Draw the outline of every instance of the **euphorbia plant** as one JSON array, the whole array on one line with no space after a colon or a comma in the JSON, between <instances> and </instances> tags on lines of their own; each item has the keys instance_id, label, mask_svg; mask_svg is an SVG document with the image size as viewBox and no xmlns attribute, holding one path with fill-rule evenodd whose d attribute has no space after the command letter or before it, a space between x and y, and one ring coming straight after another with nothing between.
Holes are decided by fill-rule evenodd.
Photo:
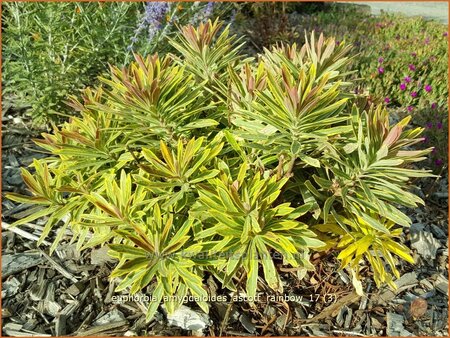
<instances>
[{"instance_id":1,"label":"euphorbia plant","mask_svg":"<svg viewBox=\"0 0 450 338\"><path fill-rule=\"evenodd\" d=\"M226 288L234 290L244 281L247 296L254 296L258 289L258 275L276 292L282 292L283 284L278 269L280 263L304 270L315 269L308 259L312 250L335 250L344 268L349 266L357 277L361 264L371 264L377 285L386 282L395 287L384 266L388 264L397 278L397 257L413 262L406 246L400 243L401 228L409 226L410 219L398 209L399 205L414 207L423 201L408 191L408 178L430 175L407 166L422 159L428 151L414 151L409 148L419 141L420 129L407 129L408 118L391 127L386 109L380 106L361 111L361 101L347 91L349 83L345 82L349 46L320 36L316 43L313 33L305 46L279 46L255 59L240 57L234 38L228 36L228 29L221 31L221 23L211 21L197 28L186 26L172 43L181 53L177 55L138 57L127 69L112 68L112 79L103 79L105 87L86 90L82 102L72 98L72 106L81 113L36 142L52 155L34 162L34 175L23 168L23 176L33 196L7 195L12 200L37 205L35 212L14 224L20 224L49 215L41 240L57 229L53 251L69 227L80 250L108 244L112 256L120 260L111 277L123 278L117 290L129 288L132 293L145 289L157 300L149 306L147 317L152 318L162 299L170 312L176 309L187 294L194 296L202 309L208 312L207 293L202 286L205 275L213 275ZM275 264L274 253L284 258Z\"/></svg>"}]
</instances>

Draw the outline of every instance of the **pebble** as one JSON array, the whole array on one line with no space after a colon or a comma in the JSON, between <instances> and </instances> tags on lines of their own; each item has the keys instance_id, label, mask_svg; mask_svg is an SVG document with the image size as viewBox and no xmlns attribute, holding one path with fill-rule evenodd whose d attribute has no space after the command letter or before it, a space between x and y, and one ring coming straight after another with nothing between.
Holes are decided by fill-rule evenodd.
<instances>
[{"instance_id":1,"label":"pebble","mask_svg":"<svg viewBox=\"0 0 450 338\"><path fill-rule=\"evenodd\" d=\"M440 242L434 238L433 234L427 231L422 231L422 230L417 233L411 232L411 247L417 251L419 255L420 255L425 259L432 259L436 258L436 252L441 246Z\"/></svg>"},{"instance_id":2,"label":"pebble","mask_svg":"<svg viewBox=\"0 0 450 338\"><path fill-rule=\"evenodd\" d=\"M172 313L168 313L167 316L168 324L172 326L177 326L181 328L187 330L202 330L206 328L212 324L211 320L210 320L208 315L202 312L195 311L184 305L182 305ZM163 306L164 310L166 308Z\"/></svg>"},{"instance_id":3,"label":"pebble","mask_svg":"<svg viewBox=\"0 0 450 338\"><path fill-rule=\"evenodd\" d=\"M107 246L100 247L102 248L92 250L91 253L91 264L94 265L102 265L108 262L114 262L115 260L106 253L110 250Z\"/></svg>"}]
</instances>

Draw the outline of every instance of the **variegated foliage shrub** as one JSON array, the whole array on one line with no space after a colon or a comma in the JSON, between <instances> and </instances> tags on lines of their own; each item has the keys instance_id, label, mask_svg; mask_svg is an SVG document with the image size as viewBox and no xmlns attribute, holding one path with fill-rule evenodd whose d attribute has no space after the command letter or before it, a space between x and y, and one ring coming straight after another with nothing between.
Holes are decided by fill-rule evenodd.
<instances>
[{"instance_id":1,"label":"variegated foliage shrub","mask_svg":"<svg viewBox=\"0 0 450 338\"><path fill-rule=\"evenodd\" d=\"M353 272L357 281L363 266L369 266L378 285L385 283L394 286L393 276L398 277L398 258L413 263L408 247L401 243L402 229L410 225L410 220L398 207L415 207L423 201L409 191L409 178L428 176L428 172L413 169L409 164L422 160L429 150L415 151L410 148L420 140L421 129L407 129L408 118L390 126L388 112L381 106L364 109L366 102L348 91L350 83L346 82L349 46L312 35L304 46L281 46L265 51L257 60L239 55L239 43L218 21L197 27L185 26L172 42L180 55L135 57L136 61L123 70L112 66L110 79L102 79L104 85L96 89L86 89L82 101L71 97L71 106L80 114L35 142L52 155L32 163L33 174L23 168L23 177L31 192L30 196L8 194L9 199L37 205L31 215L18 221L17 225L48 216L41 240L54 235L53 251L69 228L79 249L108 245L118 264L111 277L122 279L116 290L144 291L153 296L146 316L151 319L162 300L168 312L175 311L186 295L193 296L204 311L208 311L207 293L203 287L205 278L212 275L226 288L234 290L241 285L250 298L265 286L276 292L284 292L279 272L280 264L297 268L299 279L315 267L308 260L312 251L332 250L345 268ZM275 254L284 259L274 259Z\"/></svg>"}]
</instances>

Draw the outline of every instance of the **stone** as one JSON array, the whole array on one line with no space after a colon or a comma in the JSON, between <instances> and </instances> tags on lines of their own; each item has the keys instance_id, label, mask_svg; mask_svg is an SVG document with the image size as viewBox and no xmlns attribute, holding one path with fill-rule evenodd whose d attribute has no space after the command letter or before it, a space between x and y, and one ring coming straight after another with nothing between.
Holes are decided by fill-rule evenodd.
<instances>
[{"instance_id":1,"label":"stone","mask_svg":"<svg viewBox=\"0 0 450 338\"><path fill-rule=\"evenodd\" d=\"M191 330L195 331L202 330L206 328L212 324L210 320L208 315L204 313L195 311L186 306L182 305L170 315L168 312L167 316L168 324L172 326L177 326L185 330Z\"/></svg>"}]
</instances>

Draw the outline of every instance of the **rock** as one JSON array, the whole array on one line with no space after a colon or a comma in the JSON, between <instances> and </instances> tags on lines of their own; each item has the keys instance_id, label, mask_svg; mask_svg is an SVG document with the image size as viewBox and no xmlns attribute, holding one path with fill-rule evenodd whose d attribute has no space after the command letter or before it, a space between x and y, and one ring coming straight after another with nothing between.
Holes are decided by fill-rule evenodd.
<instances>
[{"instance_id":1,"label":"rock","mask_svg":"<svg viewBox=\"0 0 450 338\"><path fill-rule=\"evenodd\" d=\"M411 245L413 249L417 250L418 254L422 256L425 259L434 259L436 256L437 248L438 250L441 246L440 242L434 238L433 234L427 231L420 230L419 232L411 232Z\"/></svg>"},{"instance_id":2,"label":"rock","mask_svg":"<svg viewBox=\"0 0 450 338\"><path fill-rule=\"evenodd\" d=\"M212 324L207 314L195 311L186 306L181 305L178 309L171 314L167 314L168 324L172 326L177 326L183 329L188 330L192 330L196 331L205 329ZM166 308L163 306L164 310Z\"/></svg>"},{"instance_id":3,"label":"rock","mask_svg":"<svg viewBox=\"0 0 450 338\"><path fill-rule=\"evenodd\" d=\"M199 329L201 330L192 330L191 332L192 336L198 337L202 337L206 335L204 334L203 330Z\"/></svg>"},{"instance_id":4,"label":"rock","mask_svg":"<svg viewBox=\"0 0 450 338\"><path fill-rule=\"evenodd\" d=\"M131 330L129 330L125 332L124 335L125 337L134 336L138 336L137 333Z\"/></svg>"},{"instance_id":5,"label":"rock","mask_svg":"<svg viewBox=\"0 0 450 338\"><path fill-rule=\"evenodd\" d=\"M387 327L387 336L411 336L413 335L409 331L405 330L403 323L405 318L401 315L395 314L397 313L388 312L386 317Z\"/></svg>"},{"instance_id":6,"label":"rock","mask_svg":"<svg viewBox=\"0 0 450 338\"><path fill-rule=\"evenodd\" d=\"M24 124L23 121L24 120L20 117L13 117L13 123L16 124Z\"/></svg>"},{"instance_id":7,"label":"rock","mask_svg":"<svg viewBox=\"0 0 450 338\"><path fill-rule=\"evenodd\" d=\"M116 261L111 257L107 254L107 253L109 249L107 246L100 247L102 248L92 250L91 255L91 264L94 265L102 265L106 263L107 262L111 262Z\"/></svg>"},{"instance_id":8,"label":"rock","mask_svg":"<svg viewBox=\"0 0 450 338\"><path fill-rule=\"evenodd\" d=\"M3 279L9 276L30 268L43 263L44 262L44 258L40 256L40 254L36 252L26 252L22 253L2 255L2 279Z\"/></svg>"}]
</instances>

